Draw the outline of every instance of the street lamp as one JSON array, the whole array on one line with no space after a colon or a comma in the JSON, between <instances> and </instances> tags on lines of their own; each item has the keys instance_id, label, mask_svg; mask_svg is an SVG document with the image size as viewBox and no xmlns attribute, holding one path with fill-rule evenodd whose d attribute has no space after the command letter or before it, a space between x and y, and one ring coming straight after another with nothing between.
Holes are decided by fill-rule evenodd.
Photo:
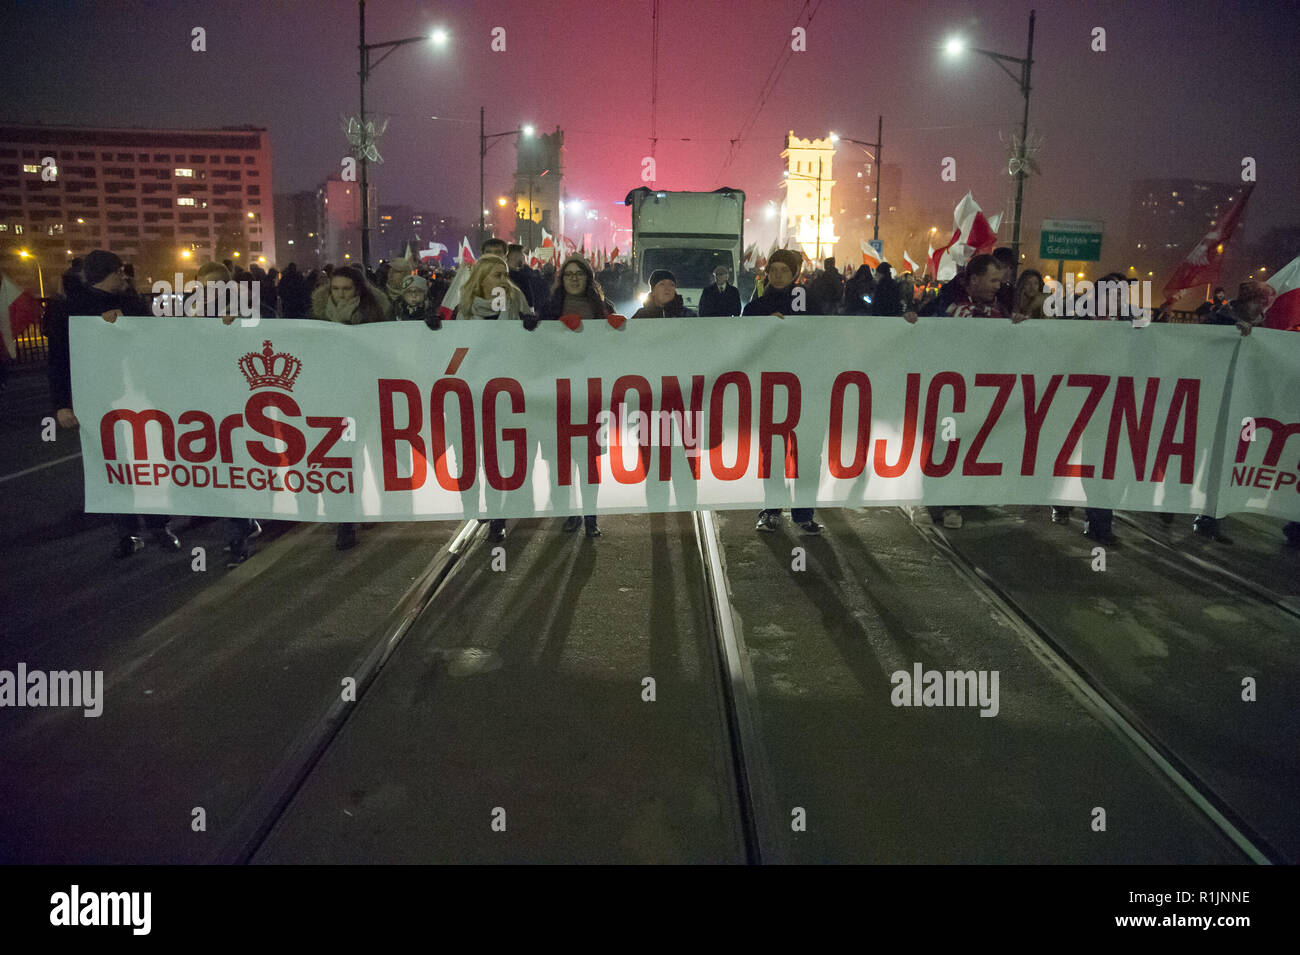
<instances>
[{"instance_id":1,"label":"street lamp","mask_svg":"<svg viewBox=\"0 0 1300 955\"><path fill-rule=\"evenodd\" d=\"M518 129L492 134L485 134L485 109L480 107L480 209L484 207L485 188L484 184L485 168L485 158L488 150L493 143L488 140L496 140L502 137L515 135L532 136L534 129L531 124L527 124ZM486 237L485 222L484 214L480 216L478 242L480 246ZM531 201L530 203L530 218L531 216Z\"/></svg>"},{"instance_id":2,"label":"street lamp","mask_svg":"<svg viewBox=\"0 0 1300 955\"><path fill-rule=\"evenodd\" d=\"M1033 43L1036 11L1031 10L1029 19L1027 51L1024 59L976 48L971 49L990 58L1017 83L1024 98L1024 106L1022 120L1021 149L1026 150ZM1023 159L1017 166L1017 183L1012 244L1013 261L1020 262L1019 244L1021 224L1021 213L1025 170ZM947 40L945 48L950 57L958 55L966 48L963 40L957 36ZM1021 70L1018 77L1005 63L1016 63Z\"/></svg>"},{"instance_id":3,"label":"street lamp","mask_svg":"<svg viewBox=\"0 0 1300 955\"><path fill-rule=\"evenodd\" d=\"M876 183L874 195L873 240L879 240L879 196L881 171L880 166L880 160L882 145L883 116L878 116L878 130L877 141L873 143L861 141L847 137L842 137L833 132L829 135L832 143L837 143L841 140L855 144L861 147L872 147L876 152L871 156L876 166Z\"/></svg>"},{"instance_id":4,"label":"street lamp","mask_svg":"<svg viewBox=\"0 0 1300 955\"><path fill-rule=\"evenodd\" d=\"M24 259L31 258L35 262L38 274L38 284L41 298L45 297L43 281L43 272L38 257L25 249L21 249L18 253L20 258Z\"/></svg>"},{"instance_id":5,"label":"street lamp","mask_svg":"<svg viewBox=\"0 0 1300 955\"><path fill-rule=\"evenodd\" d=\"M365 101L365 86L371 72L376 67L396 48L414 43L431 42L441 47L447 42L447 32L440 28L428 34L391 41L369 44L365 43L365 0L359 0L360 100L359 121L363 136L366 122ZM361 256L363 269L368 267L370 251L369 230L368 160L363 146L361 152L361 174L360 178L362 231L361 236ZM372 63L370 57L371 50L386 49L385 53Z\"/></svg>"}]
</instances>

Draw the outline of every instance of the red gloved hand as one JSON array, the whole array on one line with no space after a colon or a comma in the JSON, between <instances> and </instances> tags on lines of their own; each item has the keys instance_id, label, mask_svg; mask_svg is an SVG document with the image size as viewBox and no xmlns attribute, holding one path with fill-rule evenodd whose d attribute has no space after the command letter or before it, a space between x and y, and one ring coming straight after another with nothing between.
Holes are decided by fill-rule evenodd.
<instances>
[{"instance_id":1,"label":"red gloved hand","mask_svg":"<svg viewBox=\"0 0 1300 955\"><path fill-rule=\"evenodd\" d=\"M579 331L581 327L581 317L571 313L560 316L560 320L566 327L572 331Z\"/></svg>"},{"instance_id":2,"label":"red gloved hand","mask_svg":"<svg viewBox=\"0 0 1300 955\"><path fill-rule=\"evenodd\" d=\"M610 325L617 330L622 330L625 326L627 321L626 317L615 313L613 313L607 316L607 320Z\"/></svg>"}]
</instances>

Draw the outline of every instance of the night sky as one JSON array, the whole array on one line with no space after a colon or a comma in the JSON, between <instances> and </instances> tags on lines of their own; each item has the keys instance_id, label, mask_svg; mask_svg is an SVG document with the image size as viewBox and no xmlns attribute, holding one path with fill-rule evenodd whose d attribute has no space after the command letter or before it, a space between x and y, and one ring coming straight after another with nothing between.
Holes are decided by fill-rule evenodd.
<instances>
[{"instance_id":1,"label":"night sky","mask_svg":"<svg viewBox=\"0 0 1300 955\"><path fill-rule=\"evenodd\" d=\"M884 160L903 164L904 201L950 212L968 188L988 212L1011 211L1014 182L1006 173L1007 147L998 140L1018 127L1023 100L1015 83L984 56L949 60L938 47L950 34L961 31L972 45L1024 57L1030 2L851 2L847 0L662 0L657 161L661 189L711 189L725 184L747 190L752 207L777 196L785 132L874 140L876 114L884 113ZM1117 238L1126 230L1129 186L1134 178L1177 177L1239 181L1242 156L1256 158L1259 182L1245 220L1250 240L1272 226L1300 224L1300 83L1295 82L1295 42L1300 33L1300 5L1039 1L1030 126L1046 138L1038 158L1044 172L1026 185L1026 229L1045 217L1102 218ZM1 118L7 121L150 127L264 126L270 129L275 192L311 189L337 168L347 148L339 120L358 111L357 3L344 0L261 2L78 3L43 0L7 4L0 29ZM651 0L494 2L375 0L367 4L367 41L399 39L445 26L451 42L398 48L376 71L368 87L368 110L391 119L380 149L386 162L373 173L381 203L402 203L469 221L476 218L478 107L485 105L490 134L531 122L544 131L566 130L567 192L625 217L613 204L640 183L641 158L650 153ZM730 162L730 143L758 103L764 80L788 49L794 25L808 25L808 52L794 53ZM488 199L510 187L515 151L507 138L488 153ZM190 51L190 29L207 30L207 53ZM490 51L490 30L507 28L507 52ZM939 181L944 156L957 159L957 182ZM1093 27L1106 28L1106 53L1090 50Z\"/></svg>"}]
</instances>

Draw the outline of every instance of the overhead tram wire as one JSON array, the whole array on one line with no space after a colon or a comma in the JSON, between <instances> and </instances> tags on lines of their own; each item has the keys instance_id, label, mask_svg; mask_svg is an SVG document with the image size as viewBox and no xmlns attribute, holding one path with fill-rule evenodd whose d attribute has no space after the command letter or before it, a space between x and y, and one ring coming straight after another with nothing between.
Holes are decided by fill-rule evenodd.
<instances>
[{"instance_id":1,"label":"overhead tram wire","mask_svg":"<svg viewBox=\"0 0 1300 955\"><path fill-rule=\"evenodd\" d=\"M722 177L735 159L740 143L746 141L749 133L761 114L794 52L788 37L782 36L782 52L770 70L761 88L758 102L744 120L737 134L731 141L730 149L720 168L714 178L716 183L721 183ZM807 22L804 26L810 25L821 4L821 0L805 0L804 6L796 20L796 26L807 12Z\"/></svg>"}]
</instances>

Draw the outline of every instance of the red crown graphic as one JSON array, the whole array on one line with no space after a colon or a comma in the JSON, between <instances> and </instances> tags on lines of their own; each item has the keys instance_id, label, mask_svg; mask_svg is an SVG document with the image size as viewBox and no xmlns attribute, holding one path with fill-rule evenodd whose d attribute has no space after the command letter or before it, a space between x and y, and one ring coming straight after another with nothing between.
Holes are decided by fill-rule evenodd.
<instances>
[{"instance_id":1,"label":"red crown graphic","mask_svg":"<svg viewBox=\"0 0 1300 955\"><path fill-rule=\"evenodd\" d=\"M273 352L272 342L266 339L261 353L249 352L238 361L238 367L248 382L250 390L266 387L273 387L291 391L294 381L302 369L302 361L285 352Z\"/></svg>"}]
</instances>

